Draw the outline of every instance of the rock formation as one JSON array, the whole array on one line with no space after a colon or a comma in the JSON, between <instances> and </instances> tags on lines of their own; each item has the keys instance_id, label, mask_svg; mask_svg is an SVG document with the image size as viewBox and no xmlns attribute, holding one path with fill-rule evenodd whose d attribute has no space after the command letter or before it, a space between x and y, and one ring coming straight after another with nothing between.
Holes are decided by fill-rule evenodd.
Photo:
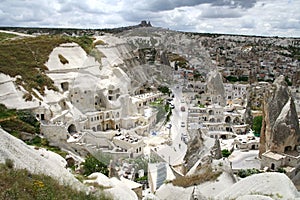
<instances>
[{"instance_id":1,"label":"rock formation","mask_svg":"<svg viewBox=\"0 0 300 200\"><path fill-rule=\"evenodd\" d=\"M263 108L263 120L261 134L259 156L260 156L265 152L269 150L279 153L283 153L289 150L295 150L299 143L299 137L300 135L298 119L293 99L288 89L287 83L285 81L283 76L279 76L274 82L271 87L266 93L264 97Z\"/></svg>"},{"instance_id":2,"label":"rock formation","mask_svg":"<svg viewBox=\"0 0 300 200\"><path fill-rule=\"evenodd\" d=\"M201 165L206 163L210 164L211 163L213 158L216 159L220 159L221 157L221 151L219 141L212 138L206 136L202 133L200 129L189 132L191 133L189 134L193 136L192 137L188 144L186 154L184 158L185 162L185 171L188 172L198 161L199 165Z\"/></svg>"},{"instance_id":3,"label":"rock formation","mask_svg":"<svg viewBox=\"0 0 300 200\"><path fill-rule=\"evenodd\" d=\"M246 99L247 99L246 108L244 115L245 123L250 125L248 126L251 127L252 127L252 123L253 119L252 113L251 109L252 111L252 91L251 86L247 88L247 92Z\"/></svg>"},{"instance_id":4,"label":"rock formation","mask_svg":"<svg viewBox=\"0 0 300 200\"><path fill-rule=\"evenodd\" d=\"M198 130L196 134L194 134L194 137L189 141L186 154L184 158L186 165L186 171L187 171L192 168L193 165L199 160L201 156L200 153L204 147L204 139L203 139L201 130Z\"/></svg>"},{"instance_id":5,"label":"rock formation","mask_svg":"<svg viewBox=\"0 0 300 200\"><path fill-rule=\"evenodd\" d=\"M218 71L214 70L207 75L207 90L211 95L211 103L216 104L218 104L222 106L225 106L226 102L225 97L225 93L222 76Z\"/></svg>"}]
</instances>

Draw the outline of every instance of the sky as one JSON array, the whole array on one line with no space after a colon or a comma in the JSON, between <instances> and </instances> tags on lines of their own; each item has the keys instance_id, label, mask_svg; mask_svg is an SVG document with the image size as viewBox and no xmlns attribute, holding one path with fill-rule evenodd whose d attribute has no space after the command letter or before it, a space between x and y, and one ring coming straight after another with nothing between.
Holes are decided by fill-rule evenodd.
<instances>
[{"instance_id":1,"label":"sky","mask_svg":"<svg viewBox=\"0 0 300 200\"><path fill-rule=\"evenodd\" d=\"M276 36L295 37L300 37L300 0L0 0L0 26L39 27L74 28L88 28L92 29L101 28L113 28L139 24L143 20L150 21L153 26L158 27L167 28L173 30L190 32L211 33L241 34L246 35Z\"/></svg>"}]
</instances>

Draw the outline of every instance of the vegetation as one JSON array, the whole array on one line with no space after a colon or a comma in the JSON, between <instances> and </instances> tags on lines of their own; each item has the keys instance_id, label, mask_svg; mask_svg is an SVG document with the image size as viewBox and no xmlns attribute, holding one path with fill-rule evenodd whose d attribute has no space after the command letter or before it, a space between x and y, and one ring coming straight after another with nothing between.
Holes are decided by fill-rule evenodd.
<instances>
[{"instance_id":1,"label":"vegetation","mask_svg":"<svg viewBox=\"0 0 300 200\"><path fill-rule=\"evenodd\" d=\"M27 133L32 135L32 139L25 141L28 145L33 145L39 147L45 148L56 153L57 153L63 157L65 157L67 153L63 151L58 147L53 146L49 145L49 143L45 138L41 138L41 137L37 135L40 131L40 123L36 119L32 112L26 111L17 111L14 109L8 109L2 104L0 104L0 125L4 130L8 132L12 135L20 139L23 139L21 134Z\"/></svg>"},{"instance_id":2,"label":"vegetation","mask_svg":"<svg viewBox=\"0 0 300 200\"><path fill-rule=\"evenodd\" d=\"M171 91L170 90L167 86L160 86L159 85L158 90L164 94L166 94L170 95Z\"/></svg>"},{"instance_id":3,"label":"vegetation","mask_svg":"<svg viewBox=\"0 0 300 200\"><path fill-rule=\"evenodd\" d=\"M0 42L4 40L5 40L16 37L16 36L17 35L8 33L0 32Z\"/></svg>"},{"instance_id":4,"label":"vegetation","mask_svg":"<svg viewBox=\"0 0 300 200\"><path fill-rule=\"evenodd\" d=\"M205 182L209 181L213 181L217 179L221 174L222 172L217 171L213 171L212 167L210 166L205 166L204 172L200 174L196 174L188 176L179 177L173 180L172 183L175 186L185 187L189 187L194 185L198 185Z\"/></svg>"},{"instance_id":5,"label":"vegetation","mask_svg":"<svg viewBox=\"0 0 300 200\"><path fill-rule=\"evenodd\" d=\"M1 104L0 105L0 120L4 120L8 118L15 117L16 115L16 110L14 109L7 109L5 105Z\"/></svg>"},{"instance_id":6,"label":"vegetation","mask_svg":"<svg viewBox=\"0 0 300 200\"><path fill-rule=\"evenodd\" d=\"M286 173L286 170L283 168L279 167L279 169L278 167L276 171L280 173Z\"/></svg>"},{"instance_id":7,"label":"vegetation","mask_svg":"<svg viewBox=\"0 0 300 200\"><path fill-rule=\"evenodd\" d=\"M86 158L84 163L83 164L84 175L88 176L89 175L95 172L100 172L106 175L107 177L109 172L107 166L101 162L91 155L88 155Z\"/></svg>"},{"instance_id":8,"label":"vegetation","mask_svg":"<svg viewBox=\"0 0 300 200\"><path fill-rule=\"evenodd\" d=\"M201 108L205 108L205 105L201 104L197 105Z\"/></svg>"},{"instance_id":9,"label":"vegetation","mask_svg":"<svg viewBox=\"0 0 300 200\"><path fill-rule=\"evenodd\" d=\"M168 57L171 62L175 62L175 66L174 64L175 70L178 70L178 67L182 68L186 68L188 63L188 61L183 57L177 54L174 53L170 53L169 52Z\"/></svg>"},{"instance_id":10,"label":"vegetation","mask_svg":"<svg viewBox=\"0 0 300 200\"><path fill-rule=\"evenodd\" d=\"M35 117L32 112L26 111L17 111L14 109L7 109L4 104L0 104L0 124L2 128L8 132L13 133L16 135L20 135L21 132L24 132L32 134L39 133L39 123L35 118Z\"/></svg>"},{"instance_id":11,"label":"vegetation","mask_svg":"<svg viewBox=\"0 0 300 200\"><path fill-rule=\"evenodd\" d=\"M244 178L251 175L261 173L260 170L254 168L252 169L240 169L237 174L239 177Z\"/></svg>"},{"instance_id":12,"label":"vegetation","mask_svg":"<svg viewBox=\"0 0 300 200\"><path fill-rule=\"evenodd\" d=\"M0 72L11 76L12 77L20 76L20 78L17 78L16 83L24 88L29 93L23 97L30 101L32 94L39 98L32 89L35 89L43 95L46 87L49 89L57 90L57 88L53 85L53 81L47 76L45 75L45 71L48 68L44 65L48 59L48 57L53 49L63 43L70 42L75 42L79 44L88 54L94 46L92 44L93 40L89 37L85 36L81 37L72 37L55 35L53 36L41 36L33 38L26 38L14 40L5 40L0 43Z\"/></svg>"},{"instance_id":13,"label":"vegetation","mask_svg":"<svg viewBox=\"0 0 300 200\"><path fill-rule=\"evenodd\" d=\"M94 42L94 46L101 45L106 45L106 43L105 42L101 40L96 40L98 41Z\"/></svg>"},{"instance_id":14,"label":"vegetation","mask_svg":"<svg viewBox=\"0 0 300 200\"><path fill-rule=\"evenodd\" d=\"M229 150L225 149L224 148L221 152L223 157L229 157L231 153Z\"/></svg>"},{"instance_id":15,"label":"vegetation","mask_svg":"<svg viewBox=\"0 0 300 200\"><path fill-rule=\"evenodd\" d=\"M26 141L26 144L31 145L38 147L44 148L50 151L54 152L58 154L64 158L66 157L67 153L68 152L63 151L58 147L49 145L49 141L47 139L43 138L39 137L41 136L36 135L33 139Z\"/></svg>"},{"instance_id":16,"label":"vegetation","mask_svg":"<svg viewBox=\"0 0 300 200\"><path fill-rule=\"evenodd\" d=\"M286 75L285 78L286 83L287 81L288 86L292 86L292 83Z\"/></svg>"},{"instance_id":17,"label":"vegetation","mask_svg":"<svg viewBox=\"0 0 300 200\"><path fill-rule=\"evenodd\" d=\"M68 64L69 62L63 55L59 54L58 56L59 58L61 63L64 64Z\"/></svg>"},{"instance_id":18,"label":"vegetation","mask_svg":"<svg viewBox=\"0 0 300 200\"><path fill-rule=\"evenodd\" d=\"M24 169L20 170L14 169L12 161L8 161L5 165L0 163L0 178L1 182L0 187L0 199L7 199L5 200L15 199L30 200L35 199L40 200L63 199L81 200L112 199L103 193L99 196L92 195L87 193L83 191L79 191L75 190L69 186L65 185L61 185L55 180L48 176L40 174L33 174Z\"/></svg>"},{"instance_id":19,"label":"vegetation","mask_svg":"<svg viewBox=\"0 0 300 200\"><path fill-rule=\"evenodd\" d=\"M232 83L237 82L247 82L248 81L248 77L244 77L242 76L243 77L232 76L229 76L225 77L226 80Z\"/></svg>"},{"instance_id":20,"label":"vegetation","mask_svg":"<svg viewBox=\"0 0 300 200\"><path fill-rule=\"evenodd\" d=\"M253 118L252 129L254 130L254 134L257 136L260 136L261 129L262 125L262 121L263 117L261 116L257 116Z\"/></svg>"},{"instance_id":21,"label":"vegetation","mask_svg":"<svg viewBox=\"0 0 300 200\"><path fill-rule=\"evenodd\" d=\"M172 109L168 103L165 105L165 111L167 114L165 122L165 124L170 121L170 118L172 114Z\"/></svg>"}]
</instances>

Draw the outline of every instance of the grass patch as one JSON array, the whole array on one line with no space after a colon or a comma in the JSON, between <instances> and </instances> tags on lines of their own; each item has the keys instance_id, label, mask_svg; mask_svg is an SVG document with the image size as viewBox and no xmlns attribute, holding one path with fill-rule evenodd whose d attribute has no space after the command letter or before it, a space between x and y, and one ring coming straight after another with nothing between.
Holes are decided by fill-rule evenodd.
<instances>
[{"instance_id":1,"label":"grass patch","mask_svg":"<svg viewBox=\"0 0 300 200\"><path fill-rule=\"evenodd\" d=\"M16 37L17 37L17 35L8 33L0 32L0 43L2 41Z\"/></svg>"},{"instance_id":2,"label":"grass patch","mask_svg":"<svg viewBox=\"0 0 300 200\"><path fill-rule=\"evenodd\" d=\"M212 167L210 166L204 166L200 169L205 171L201 172L203 173L191 175L187 176L179 177L173 180L172 183L174 186L187 187L188 187L201 184L202 183L209 181L214 181L220 176L222 172L218 171L213 171Z\"/></svg>"},{"instance_id":3,"label":"grass patch","mask_svg":"<svg viewBox=\"0 0 300 200\"><path fill-rule=\"evenodd\" d=\"M0 105L0 121L3 120L7 119L8 118L16 116L16 110L14 109L7 109L5 105L1 104Z\"/></svg>"},{"instance_id":4,"label":"grass patch","mask_svg":"<svg viewBox=\"0 0 300 200\"><path fill-rule=\"evenodd\" d=\"M41 137L37 135L32 139L28 141L26 141L27 146L28 145L32 145L38 147L44 148L50 151L54 152L58 154L64 158L65 158L68 153L64 151L63 151L58 147L49 145L49 141L47 139L43 138L41 138Z\"/></svg>"},{"instance_id":5,"label":"grass patch","mask_svg":"<svg viewBox=\"0 0 300 200\"><path fill-rule=\"evenodd\" d=\"M101 40L96 40L98 41L94 42L94 46L101 45L106 45L106 43L105 42Z\"/></svg>"},{"instance_id":6,"label":"grass patch","mask_svg":"<svg viewBox=\"0 0 300 200\"><path fill-rule=\"evenodd\" d=\"M32 112L26 111L17 111L14 109L7 109L4 104L0 104L0 124L3 129L8 132L15 136L20 136L20 132L24 132L32 134L35 134L40 132L39 126L40 126L39 122L36 119Z\"/></svg>"},{"instance_id":7,"label":"grass patch","mask_svg":"<svg viewBox=\"0 0 300 200\"><path fill-rule=\"evenodd\" d=\"M68 64L69 62L63 55L59 54L58 56L61 63L64 64Z\"/></svg>"},{"instance_id":8,"label":"grass patch","mask_svg":"<svg viewBox=\"0 0 300 200\"><path fill-rule=\"evenodd\" d=\"M25 96L27 100L32 99L29 97L33 95L39 98L32 89L36 89L40 94L44 95L45 87L57 91L59 90L53 85L53 81L44 73L48 68L44 65L47 61L52 50L56 47L63 43L73 42L78 43L88 54L93 47L93 40L89 37L85 36L81 37L72 37L56 35L51 36L42 36L31 38L26 38L14 40L5 40L0 43L0 72L11 76L12 77L21 76L16 81L16 83L24 88L29 93Z\"/></svg>"},{"instance_id":9,"label":"grass patch","mask_svg":"<svg viewBox=\"0 0 300 200\"><path fill-rule=\"evenodd\" d=\"M188 64L188 61L186 60L187 59L177 54L173 53L168 53L168 57L171 62L175 62L175 70L179 69L178 68L178 67L182 68L186 68Z\"/></svg>"},{"instance_id":10,"label":"grass patch","mask_svg":"<svg viewBox=\"0 0 300 200\"><path fill-rule=\"evenodd\" d=\"M103 199L101 200L109 199L113 199L103 193L99 196L88 194L83 191L79 191L75 190L69 186L61 185L55 180L49 176L44 175L40 174L32 174L25 169L19 170L8 167L6 165L0 164L0 181L1 179L0 188L0 199L15 199L30 200L34 199L41 200L64 199L81 200L94 200Z\"/></svg>"}]
</instances>

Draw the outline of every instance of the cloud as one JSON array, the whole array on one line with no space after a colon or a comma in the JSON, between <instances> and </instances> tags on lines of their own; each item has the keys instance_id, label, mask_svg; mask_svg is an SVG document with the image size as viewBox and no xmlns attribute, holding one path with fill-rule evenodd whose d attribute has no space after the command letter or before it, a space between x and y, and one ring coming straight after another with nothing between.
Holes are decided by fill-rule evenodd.
<instances>
[{"instance_id":1,"label":"cloud","mask_svg":"<svg viewBox=\"0 0 300 200\"><path fill-rule=\"evenodd\" d=\"M211 4L211 5L216 7L221 6L219 7L228 6L234 8L238 7L245 8L250 8L254 6L256 2L256 0L163 0L165 1L159 0L155 0L151 1L144 1L143 8L152 11L163 11L172 10L179 7L189 7L196 6L204 4Z\"/></svg>"},{"instance_id":2,"label":"cloud","mask_svg":"<svg viewBox=\"0 0 300 200\"><path fill-rule=\"evenodd\" d=\"M241 12L238 11L240 10L235 9L231 9L224 7L211 7L210 9L206 9L202 12L201 17L204 18L238 18L242 16Z\"/></svg>"},{"instance_id":3,"label":"cloud","mask_svg":"<svg viewBox=\"0 0 300 200\"><path fill-rule=\"evenodd\" d=\"M62 27L85 28L111 28L137 24L142 20L151 21L152 25L182 31L205 32L263 35L296 36L300 36L300 12L298 11L300 6L300 1L282 0L150 0L84 0L25 0L2 0L0 3L0 26L9 26Z\"/></svg>"}]
</instances>

